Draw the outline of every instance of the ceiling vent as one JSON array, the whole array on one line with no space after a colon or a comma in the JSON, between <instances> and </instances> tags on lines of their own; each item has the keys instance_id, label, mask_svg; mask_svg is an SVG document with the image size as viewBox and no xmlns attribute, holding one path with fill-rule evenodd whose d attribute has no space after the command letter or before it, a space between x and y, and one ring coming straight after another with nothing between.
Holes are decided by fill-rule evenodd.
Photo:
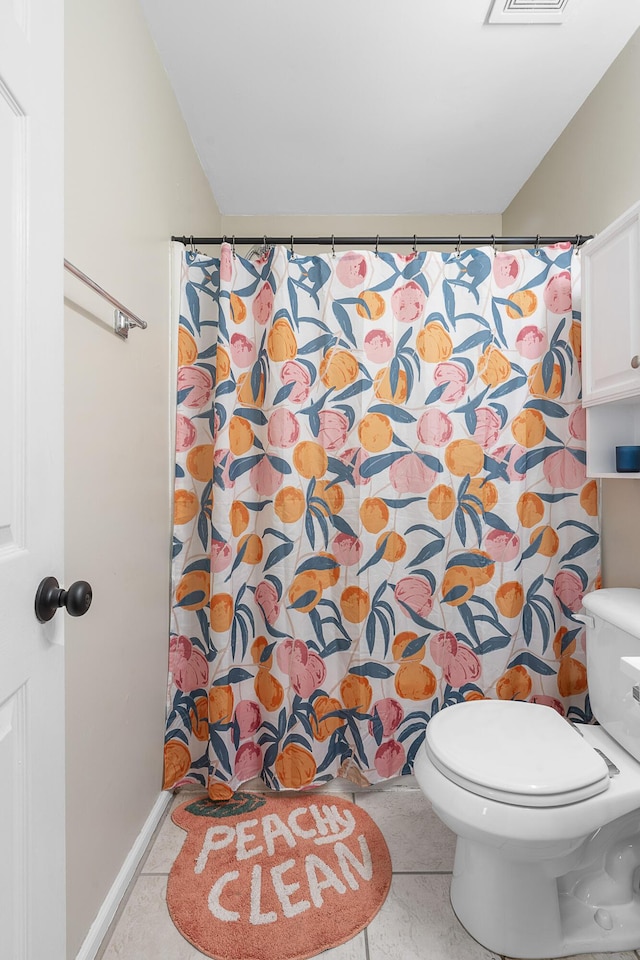
<instances>
[{"instance_id":1,"label":"ceiling vent","mask_svg":"<svg viewBox=\"0 0 640 960\"><path fill-rule=\"evenodd\" d=\"M564 22L567 18L566 10L569 0L493 0L486 23L492 24L556 24Z\"/></svg>"}]
</instances>

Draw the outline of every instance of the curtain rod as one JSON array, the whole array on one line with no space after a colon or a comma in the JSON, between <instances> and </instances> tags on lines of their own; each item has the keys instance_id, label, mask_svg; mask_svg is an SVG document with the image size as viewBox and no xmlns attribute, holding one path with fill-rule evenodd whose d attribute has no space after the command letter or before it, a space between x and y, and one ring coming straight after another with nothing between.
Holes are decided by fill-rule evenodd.
<instances>
[{"instance_id":1,"label":"curtain rod","mask_svg":"<svg viewBox=\"0 0 640 960\"><path fill-rule=\"evenodd\" d=\"M394 237L386 236L362 237L345 237L333 236L311 237L294 236L280 237L269 236L247 237L202 237L172 236L171 240L186 245L219 245L224 242L230 242L234 244L259 244L271 246L277 244L324 245L330 246L391 245L423 245L432 244L458 246L463 245L467 246L490 245L554 244L561 242L570 242L577 248L588 240L593 239L593 235L576 234L572 236L522 236L516 237L494 236L475 237L465 236Z\"/></svg>"}]
</instances>

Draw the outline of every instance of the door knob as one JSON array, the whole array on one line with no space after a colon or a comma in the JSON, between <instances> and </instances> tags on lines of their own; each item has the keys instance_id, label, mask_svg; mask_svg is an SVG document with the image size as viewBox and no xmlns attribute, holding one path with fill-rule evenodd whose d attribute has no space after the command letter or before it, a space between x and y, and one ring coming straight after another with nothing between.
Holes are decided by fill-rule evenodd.
<instances>
[{"instance_id":1,"label":"door knob","mask_svg":"<svg viewBox=\"0 0 640 960\"><path fill-rule=\"evenodd\" d=\"M640 368L640 356L638 355L634 355L631 360L631 367L634 369L638 369L639 366Z\"/></svg>"},{"instance_id":2,"label":"door knob","mask_svg":"<svg viewBox=\"0 0 640 960\"><path fill-rule=\"evenodd\" d=\"M60 587L56 577L47 577L41 581L37 590L35 601L35 613L39 622L43 623L49 621L60 607L64 606L71 616L76 617L84 615L90 607L92 600L92 589L89 583L82 581L77 581L72 584L68 591Z\"/></svg>"}]
</instances>

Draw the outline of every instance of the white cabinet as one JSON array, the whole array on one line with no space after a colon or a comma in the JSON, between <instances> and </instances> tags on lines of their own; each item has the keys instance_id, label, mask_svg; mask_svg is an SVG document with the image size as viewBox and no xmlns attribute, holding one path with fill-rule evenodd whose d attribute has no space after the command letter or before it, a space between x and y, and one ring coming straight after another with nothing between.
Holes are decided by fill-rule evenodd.
<instances>
[{"instance_id":1,"label":"white cabinet","mask_svg":"<svg viewBox=\"0 0 640 960\"><path fill-rule=\"evenodd\" d=\"M583 406L587 406L640 395L640 204L639 202L586 245L581 252L583 307L582 325L583 341Z\"/></svg>"},{"instance_id":2,"label":"white cabinet","mask_svg":"<svg viewBox=\"0 0 640 960\"><path fill-rule=\"evenodd\" d=\"M582 248L582 359L583 401L587 414L587 475L595 477L639 478L640 474L615 472L615 446L640 444L640 203L637 203Z\"/></svg>"}]
</instances>

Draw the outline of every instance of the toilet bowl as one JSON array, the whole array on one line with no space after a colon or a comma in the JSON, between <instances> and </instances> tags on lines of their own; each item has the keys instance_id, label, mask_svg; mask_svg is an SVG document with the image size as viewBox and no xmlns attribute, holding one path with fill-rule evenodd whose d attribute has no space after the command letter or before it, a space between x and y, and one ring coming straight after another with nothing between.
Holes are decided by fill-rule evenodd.
<instances>
[{"instance_id":1,"label":"toilet bowl","mask_svg":"<svg viewBox=\"0 0 640 960\"><path fill-rule=\"evenodd\" d=\"M458 837L451 888L451 903L460 921L474 938L493 951L513 958L536 958L635 949L640 943L640 752L640 590L610 589L585 596L588 668L593 711L603 725L572 725L550 706L514 701L473 701L448 707L431 720L414 765L415 777L437 814Z\"/></svg>"}]
</instances>

